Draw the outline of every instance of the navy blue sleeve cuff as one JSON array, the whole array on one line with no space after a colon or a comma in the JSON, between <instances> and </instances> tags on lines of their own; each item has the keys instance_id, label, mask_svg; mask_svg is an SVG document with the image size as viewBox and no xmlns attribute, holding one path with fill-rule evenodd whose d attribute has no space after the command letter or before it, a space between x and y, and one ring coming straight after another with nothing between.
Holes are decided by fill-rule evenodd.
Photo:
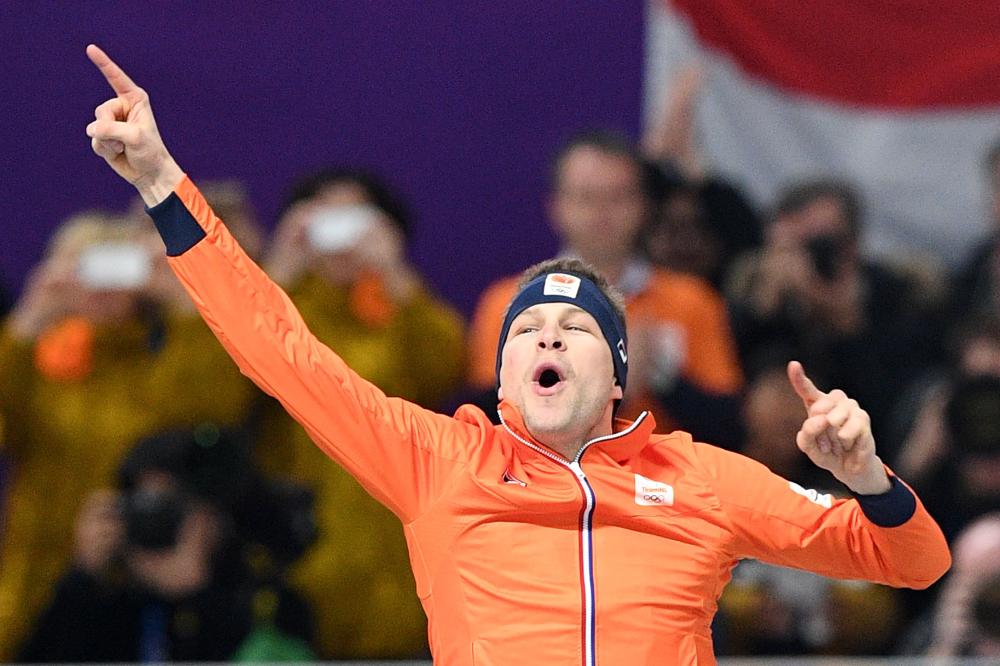
<instances>
[{"instance_id":1,"label":"navy blue sleeve cuff","mask_svg":"<svg viewBox=\"0 0 1000 666\"><path fill-rule=\"evenodd\" d=\"M897 527L908 521L914 514L916 510L916 499L913 493L894 476L890 476L891 488L887 492L876 495L854 495L866 517L873 523L881 527Z\"/></svg>"},{"instance_id":2,"label":"navy blue sleeve cuff","mask_svg":"<svg viewBox=\"0 0 1000 666\"><path fill-rule=\"evenodd\" d=\"M178 256L190 249L206 236L205 232L184 205L176 193L172 192L166 199L152 207L146 207L145 211L152 219L157 230L164 242L167 256Z\"/></svg>"}]
</instances>

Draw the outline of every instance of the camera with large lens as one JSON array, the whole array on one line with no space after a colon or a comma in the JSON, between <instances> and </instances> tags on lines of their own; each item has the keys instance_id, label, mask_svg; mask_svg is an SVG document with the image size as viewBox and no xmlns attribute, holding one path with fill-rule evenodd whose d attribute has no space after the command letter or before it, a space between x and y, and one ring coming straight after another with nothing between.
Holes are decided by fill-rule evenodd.
<instances>
[{"instance_id":1,"label":"camera with large lens","mask_svg":"<svg viewBox=\"0 0 1000 666\"><path fill-rule=\"evenodd\" d=\"M845 243L841 237L832 235L820 235L812 238L807 241L805 248L816 274L823 280L829 282L835 279L839 271L845 249Z\"/></svg>"},{"instance_id":2,"label":"camera with large lens","mask_svg":"<svg viewBox=\"0 0 1000 666\"><path fill-rule=\"evenodd\" d=\"M124 504L124 513L127 544L137 547L152 550L166 550L176 546L180 528L190 509L190 498L183 491L176 489L140 489L127 495Z\"/></svg>"},{"instance_id":3,"label":"camera with large lens","mask_svg":"<svg viewBox=\"0 0 1000 666\"><path fill-rule=\"evenodd\" d=\"M955 388L946 410L946 424L952 436L956 449L961 453L977 456L992 456L1000 454L1000 378L985 375L963 379Z\"/></svg>"},{"instance_id":4,"label":"camera with large lens","mask_svg":"<svg viewBox=\"0 0 1000 666\"><path fill-rule=\"evenodd\" d=\"M212 424L204 424L193 429L165 432L140 441L126 457L118 473L124 497L123 507L128 545L157 550L169 549L176 545L180 528L188 514L200 503L209 503L223 514L235 537L241 542L259 544L268 550L275 562L286 565L297 559L316 538L312 492L300 485L270 481L257 471L251 457L252 443L242 432L222 430Z\"/></svg>"}]
</instances>

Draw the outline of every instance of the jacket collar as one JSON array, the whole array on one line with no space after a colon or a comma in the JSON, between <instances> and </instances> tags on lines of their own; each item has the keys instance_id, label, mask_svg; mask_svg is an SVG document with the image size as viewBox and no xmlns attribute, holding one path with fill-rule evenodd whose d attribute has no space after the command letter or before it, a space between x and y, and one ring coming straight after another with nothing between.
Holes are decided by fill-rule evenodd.
<instances>
[{"instance_id":1,"label":"jacket collar","mask_svg":"<svg viewBox=\"0 0 1000 666\"><path fill-rule=\"evenodd\" d=\"M624 463L636 456L648 443L655 428L655 421L651 413L645 411L634 421L615 419L613 424L614 434L596 438L587 443L586 448L596 447L619 463ZM506 401L501 401L498 409L503 425L513 433L514 439L518 440L524 450L565 461L562 455L550 449L536 439L529 433L519 412L514 406ZM527 442L532 446L526 446L523 442Z\"/></svg>"}]
</instances>

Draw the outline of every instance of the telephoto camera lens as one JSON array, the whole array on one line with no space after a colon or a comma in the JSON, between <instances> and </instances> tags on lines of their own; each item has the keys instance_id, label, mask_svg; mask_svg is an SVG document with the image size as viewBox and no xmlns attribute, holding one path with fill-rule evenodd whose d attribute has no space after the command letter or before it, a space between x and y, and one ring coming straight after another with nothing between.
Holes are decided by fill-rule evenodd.
<instances>
[{"instance_id":1,"label":"telephoto camera lens","mask_svg":"<svg viewBox=\"0 0 1000 666\"><path fill-rule=\"evenodd\" d=\"M129 545L150 550L165 550L176 546L179 529L188 511L188 503L183 494L175 490L139 490L129 496L125 504L126 535Z\"/></svg>"}]
</instances>

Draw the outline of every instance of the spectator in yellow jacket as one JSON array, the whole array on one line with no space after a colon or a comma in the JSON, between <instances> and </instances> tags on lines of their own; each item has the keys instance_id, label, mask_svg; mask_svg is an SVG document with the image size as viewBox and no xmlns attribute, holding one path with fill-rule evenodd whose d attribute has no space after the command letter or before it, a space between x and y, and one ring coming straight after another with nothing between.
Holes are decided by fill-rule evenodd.
<instances>
[{"instance_id":1,"label":"spectator in yellow jacket","mask_svg":"<svg viewBox=\"0 0 1000 666\"><path fill-rule=\"evenodd\" d=\"M333 348L366 378L387 392L433 408L456 390L462 374L463 325L459 315L428 290L404 254L409 222L404 207L377 177L354 169L328 169L309 176L294 185L265 262L269 270L283 286L316 335ZM292 581L314 608L322 657L347 659L412 657L426 654L426 620L416 595L402 531L393 515L374 500L340 467L329 465L302 428L272 401L264 410L258 459L268 473L306 483L315 493L319 539L292 571Z\"/></svg>"},{"instance_id":2,"label":"spectator in yellow jacket","mask_svg":"<svg viewBox=\"0 0 1000 666\"><path fill-rule=\"evenodd\" d=\"M229 425L241 420L253 394L251 385L236 373L183 293L174 286L155 238L139 226L98 212L68 219L52 240L46 257L30 278L23 294L0 329L0 420L4 425L2 448L10 464L11 474L0 553L0 661L9 660L70 561L74 518L82 501L92 490L109 485L122 456L137 439L169 427L210 421Z\"/></svg>"}]
</instances>

